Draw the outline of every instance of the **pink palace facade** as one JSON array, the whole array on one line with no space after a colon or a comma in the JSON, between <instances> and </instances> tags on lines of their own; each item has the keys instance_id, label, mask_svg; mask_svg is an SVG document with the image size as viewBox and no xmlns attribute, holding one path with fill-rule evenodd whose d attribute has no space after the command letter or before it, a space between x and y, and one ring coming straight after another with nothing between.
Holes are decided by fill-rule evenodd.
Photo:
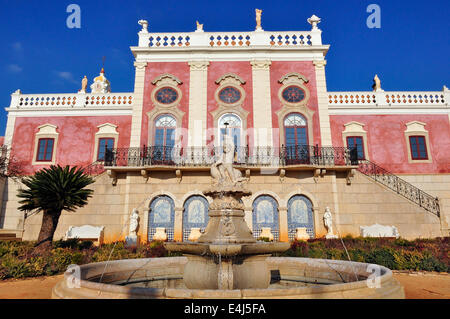
<instances>
[{"instance_id":1,"label":"pink palace facade","mask_svg":"<svg viewBox=\"0 0 450 319\"><path fill-rule=\"evenodd\" d=\"M256 238L268 227L275 240L286 241L303 236L322 237L328 233L322 218L327 207L331 210L336 234L360 236L363 227L377 224L396 228L399 236L407 238L448 236L450 216L450 95L447 88L434 92L410 92L384 91L378 84L364 92L328 92L326 80L326 55L330 46L322 43L319 17L308 18L310 31L266 31L260 28L250 32L206 32L200 24L194 32L166 33L150 33L146 20L140 20L139 45L131 47L135 60L134 92L112 93L104 71L77 93L57 94L23 94L19 89L11 95L4 144L9 150L7 155L20 161L26 175L53 164L83 166L95 177L94 196L86 206L73 213L63 213L55 237L63 237L71 226L104 226L104 241L123 239L127 234L130 214L134 208L139 212L139 234L141 241L153 240L158 232L170 240L187 240L193 229L206 227L209 201L201 192L211 183L209 168L220 148L222 135L226 131L233 136L235 147L235 165L247 179L252 196L244 199L246 219ZM16 179L8 178L3 181L0 231L29 241L37 238L42 216L20 212L15 194L21 183Z\"/></svg>"}]
</instances>

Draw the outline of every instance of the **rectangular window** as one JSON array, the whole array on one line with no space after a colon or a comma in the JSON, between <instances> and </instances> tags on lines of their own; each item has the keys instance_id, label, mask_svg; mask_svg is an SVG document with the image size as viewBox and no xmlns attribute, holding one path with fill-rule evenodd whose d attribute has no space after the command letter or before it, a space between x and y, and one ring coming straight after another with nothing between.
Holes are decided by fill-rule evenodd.
<instances>
[{"instance_id":1,"label":"rectangular window","mask_svg":"<svg viewBox=\"0 0 450 319\"><path fill-rule=\"evenodd\" d=\"M423 136L410 136L409 139L411 151L411 156L413 160L427 160L428 158L425 137Z\"/></svg>"},{"instance_id":2,"label":"rectangular window","mask_svg":"<svg viewBox=\"0 0 450 319\"><path fill-rule=\"evenodd\" d=\"M48 162L52 161L53 151L54 139L52 138L42 138L38 140L38 148L37 157L36 161L41 161Z\"/></svg>"},{"instance_id":3,"label":"rectangular window","mask_svg":"<svg viewBox=\"0 0 450 319\"><path fill-rule=\"evenodd\" d=\"M356 146L358 156L358 160L364 160L365 158L364 148L363 141L363 137L361 136L349 136L351 137L347 137L347 147L351 149L355 148Z\"/></svg>"},{"instance_id":4,"label":"rectangular window","mask_svg":"<svg viewBox=\"0 0 450 319\"><path fill-rule=\"evenodd\" d=\"M114 138L100 138L99 141L97 161L102 161L105 159L105 155L106 149L111 150L114 148Z\"/></svg>"}]
</instances>

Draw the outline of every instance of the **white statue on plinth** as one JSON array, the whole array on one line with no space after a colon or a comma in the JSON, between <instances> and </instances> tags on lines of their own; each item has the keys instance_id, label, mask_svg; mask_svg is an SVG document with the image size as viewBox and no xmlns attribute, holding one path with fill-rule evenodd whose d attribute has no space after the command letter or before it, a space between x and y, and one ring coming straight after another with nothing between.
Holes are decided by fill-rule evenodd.
<instances>
[{"instance_id":1,"label":"white statue on plinth","mask_svg":"<svg viewBox=\"0 0 450 319\"><path fill-rule=\"evenodd\" d=\"M134 208L132 212L130 217L129 230L129 237L136 237L137 235L137 230L139 223L139 216L138 212L136 208Z\"/></svg>"},{"instance_id":2,"label":"white statue on plinth","mask_svg":"<svg viewBox=\"0 0 450 319\"><path fill-rule=\"evenodd\" d=\"M329 208L330 207L326 207L325 212L323 218L325 227L326 227L328 232L327 233L325 237L325 238L330 239L337 238L337 236L333 234L333 221L331 212Z\"/></svg>"}]
</instances>

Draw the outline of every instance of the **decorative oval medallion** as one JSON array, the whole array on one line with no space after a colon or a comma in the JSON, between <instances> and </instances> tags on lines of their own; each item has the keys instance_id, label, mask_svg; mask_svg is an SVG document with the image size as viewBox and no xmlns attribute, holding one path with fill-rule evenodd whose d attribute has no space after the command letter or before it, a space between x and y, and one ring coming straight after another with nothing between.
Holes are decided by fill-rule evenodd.
<instances>
[{"instance_id":1,"label":"decorative oval medallion","mask_svg":"<svg viewBox=\"0 0 450 319\"><path fill-rule=\"evenodd\" d=\"M155 97L158 102L164 104L170 104L176 101L178 97L178 92L174 89L170 87L163 87L156 92Z\"/></svg>"}]
</instances>

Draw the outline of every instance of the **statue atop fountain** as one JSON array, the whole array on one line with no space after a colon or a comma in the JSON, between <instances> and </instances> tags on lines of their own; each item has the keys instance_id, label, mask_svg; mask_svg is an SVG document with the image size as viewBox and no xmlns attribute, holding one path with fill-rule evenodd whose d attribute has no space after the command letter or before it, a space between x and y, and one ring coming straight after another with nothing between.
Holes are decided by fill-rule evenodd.
<instances>
[{"instance_id":1,"label":"statue atop fountain","mask_svg":"<svg viewBox=\"0 0 450 319\"><path fill-rule=\"evenodd\" d=\"M228 186L242 186L242 182L247 181L247 178L242 177L242 173L237 169L233 167L233 162L235 151L235 146L232 137L228 135L224 135L223 142L223 148L218 160L212 164L211 171L211 175L215 182L215 186L221 187Z\"/></svg>"}]
</instances>

